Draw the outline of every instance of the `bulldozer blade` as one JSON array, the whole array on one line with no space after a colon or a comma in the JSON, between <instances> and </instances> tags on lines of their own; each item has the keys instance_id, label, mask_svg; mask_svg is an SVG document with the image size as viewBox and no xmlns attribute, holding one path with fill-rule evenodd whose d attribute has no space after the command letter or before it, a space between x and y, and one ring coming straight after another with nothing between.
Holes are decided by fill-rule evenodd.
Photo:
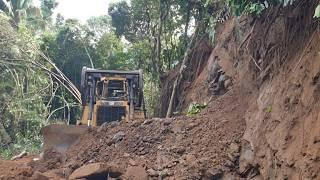
<instances>
[{"instance_id":1,"label":"bulldozer blade","mask_svg":"<svg viewBox=\"0 0 320 180\"><path fill-rule=\"evenodd\" d=\"M44 139L43 150L44 151L50 149L54 149L59 152L61 153L65 153L70 146L83 134L87 132L88 126L71 125L53 124L54 125L49 125L42 128L40 132Z\"/></svg>"}]
</instances>

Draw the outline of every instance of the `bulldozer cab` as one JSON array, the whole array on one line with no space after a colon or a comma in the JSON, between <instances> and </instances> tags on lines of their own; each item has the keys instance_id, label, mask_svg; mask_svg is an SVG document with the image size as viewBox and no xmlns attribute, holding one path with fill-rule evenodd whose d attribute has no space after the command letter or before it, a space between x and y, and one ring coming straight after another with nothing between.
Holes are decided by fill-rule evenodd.
<instances>
[{"instance_id":1,"label":"bulldozer cab","mask_svg":"<svg viewBox=\"0 0 320 180\"><path fill-rule=\"evenodd\" d=\"M98 70L85 67L82 70L81 83L82 103L83 107L82 118L78 124L86 124L90 126L99 126L106 122L117 121L123 120L128 122L130 121L144 119L145 117L145 108L143 94L143 74L142 70L136 71L125 71L103 70Z\"/></svg>"}]
</instances>

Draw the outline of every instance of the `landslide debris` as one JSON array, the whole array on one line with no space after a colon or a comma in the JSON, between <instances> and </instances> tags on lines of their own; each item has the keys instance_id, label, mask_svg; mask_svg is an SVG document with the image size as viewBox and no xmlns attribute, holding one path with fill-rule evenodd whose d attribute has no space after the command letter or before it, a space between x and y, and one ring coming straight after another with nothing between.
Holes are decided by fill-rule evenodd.
<instances>
[{"instance_id":1,"label":"landslide debris","mask_svg":"<svg viewBox=\"0 0 320 180\"><path fill-rule=\"evenodd\" d=\"M243 135L245 128L244 114L248 106L245 100L248 93L244 88L237 87L213 103L203 112L199 116L189 117L179 117L171 119L150 119L143 122L123 123L113 124L98 128L93 129L87 134L81 137L79 141L68 150L66 162L61 167L66 172L65 176L68 176L77 169L85 165L89 164L102 162L108 164L115 164L118 168L125 169L123 176L134 168L140 169L141 174L147 174L149 178L158 178L191 179L211 178L218 175L221 176L225 173L236 176L238 163L237 161L239 154L241 143L240 139Z\"/></svg>"},{"instance_id":2,"label":"landslide debris","mask_svg":"<svg viewBox=\"0 0 320 180\"><path fill-rule=\"evenodd\" d=\"M88 134L83 135L75 144L71 146L66 155L66 159L59 168L54 168L60 170L60 175L65 178L87 166L96 166L95 163L103 163L107 165L113 165L115 171L121 172L121 178L137 177L137 173L146 179L156 179L160 178L171 179L210 179L225 176L240 177L237 172L239 155L241 145L241 141L245 128L245 124L244 115L248 106L245 100L249 92L245 87L236 87L221 98L209 104L208 108L198 115L193 117L179 117L171 119L149 119L142 122L124 123L124 122L108 124L98 128L91 129ZM45 169L34 166L35 170L47 171L52 170L48 164ZM93 168L96 173L98 168Z\"/></svg>"}]
</instances>

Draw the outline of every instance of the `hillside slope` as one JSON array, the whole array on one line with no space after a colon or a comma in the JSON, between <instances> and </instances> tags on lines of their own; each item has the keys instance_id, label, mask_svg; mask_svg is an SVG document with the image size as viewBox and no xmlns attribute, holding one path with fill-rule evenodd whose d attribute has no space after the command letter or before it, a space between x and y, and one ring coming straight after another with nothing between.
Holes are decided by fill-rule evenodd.
<instances>
[{"instance_id":1,"label":"hillside slope","mask_svg":"<svg viewBox=\"0 0 320 180\"><path fill-rule=\"evenodd\" d=\"M268 11L261 18L253 19L246 19L248 26L243 36L237 36L243 33L242 27L246 26L235 20L229 21L222 31L225 40L220 41L213 51L215 58L221 61L220 65L235 81L244 85L250 85L255 87L249 101L249 107L245 115L246 123L246 130L244 136L244 144L240 159L240 171L249 167L256 167L264 179L317 179L320 166L319 138L320 132L319 125L320 121L319 112L320 63L319 50L319 40L318 22L312 19L313 13L318 1L300 1L295 6L284 8L275 8Z\"/></svg>"}]
</instances>

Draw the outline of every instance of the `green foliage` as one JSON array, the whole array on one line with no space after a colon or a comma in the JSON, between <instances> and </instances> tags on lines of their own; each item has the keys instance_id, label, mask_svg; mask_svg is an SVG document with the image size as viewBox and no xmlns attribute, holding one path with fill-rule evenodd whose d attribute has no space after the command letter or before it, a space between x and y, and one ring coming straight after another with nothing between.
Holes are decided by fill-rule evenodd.
<instances>
[{"instance_id":1,"label":"green foliage","mask_svg":"<svg viewBox=\"0 0 320 180\"><path fill-rule=\"evenodd\" d=\"M95 67L102 67L101 61L98 61L94 46L91 42L93 42L92 34L89 30L87 26L81 24L76 20L71 19L64 21L64 17L60 17L60 21L58 25L51 31L43 34L41 41L42 41L40 46L42 51L51 58L60 70L79 88L80 86L81 74L81 70L83 66L91 67L91 60ZM54 113L50 115L50 119L62 119L68 122L74 122L80 118L80 109L78 105L74 103L74 99L71 94L66 91L58 85L55 85L55 98L53 98L52 103L49 108Z\"/></svg>"},{"instance_id":2,"label":"green foliage","mask_svg":"<svg viewBox=\"0 0 320 180\"><path fill-rule=\"evenodd\" d=\"M2 10L4 12L9 12L9 8L3 0L0 0L0 10Z\"/></svg>"},{"instance_id":3,"label":"green foliage","mask_svg":"<svg viewBox=\"0 0 320 180\"><path fill-rule=\"evenodd\" d=\"M83 66L91 67L90 56L94 56L93 47L90 43L90 35L85 27L75 20L68 20L61 25L62 26L57 27L56 31L45 33L42 40L41 48L56 64L65 74L67 77L79 87L80 83L81 70ZM99 67L102 65L95 61L94 64L95 66Z\"/></svg>"},{"instance_id":4,"label":"green foliage","mask_svg":"<svg viewBox=\"0 0 320 180\"><path fill-rule=\"evenodd\" d=\"M44 20L48 22L51 22L52 20L53 10L58 6L58 2L57 4L56 0L40 0L41 4L41 10L43 17Z\"/></svg>"},{"instance_id":5,"label":"green foliage","mask_svg":"<svg viewBox=\"0 0 320 180\"><path fill-rule=\"evenodd\" d=\"M174 69L183 59L186 50L190 40L196 28L197 23L201 25L200 31L195 36L199 39L205 32L208 22L209 17L214 10L209 10L209 5L206 5L206 0L195 1L189 0L188 1L182 0L165 1L161 0L131 0L130 4L125 1L114 3L109 6L108 12L112 19L112 25L115 29L115 34L121 41L126 42L124 51L125 55L126 66L133 68L143 68L146 77L145 84L145 96L148 109L148 113L150 113L159 99L159 94L153 92L159 92L160 86L160 77L170 70ZM117 62L123 65L122 55Z\"/></svg>"},{"instance_id":6,"label":"green foliage","mask_svg":"<svg viewBox=\"0 0 320 180\"><path fill-rule=\"evenodd\" d=\"M266 109L267 114L268 113L271 113L272 111L272 106L268 106Z\"/></svg>"},{"instance_id":7,"label":"green foliage","mask_svg":"<svg viewBox=\"0 0 320 180\"><path fill-rule=\"evenodd\" d=\"M214 45L215 37L216 30L215 30L217 22L216 17L211 17L209 20L209 25L207 31L208 34L212 45L213 43Z\"/></svg>"},{"instance_id":8,"label":"green foliage","mask_svg":"<svg viewBox=\"0 0 320 180\"><path fill-rule=\"evenodd\" d=\"M320 16L320 5L318 5L315 10L314 18L319 18Z\"/></svg>"},{"instance_id":9,"label":"green foliage","mask_svg":"<svg viewBox=\"0 0 320 180\"><path fill-rule=\"evenodd\" d=\"M202 104L196 103L192 103L191 105L190 103L187 113L188 117L189 116L197 114L201 112L201 110L207 107L207 104L206 103Z\"/></svg>"},{"instance_id":10,"label":"green foliage","mask_svg":"<svg viewBox=\"0 0 320 180\"><path fill-rule=\"evenodd\" d=\"M57 6L58 3L54 0L40 0L41 4L41 8L33 6L33 0L11 0L6 2L8 3L4 3L5 0L0 0L0 10L4 11L9 17L10 15L15 22L17 26L22 24L27 26L31 29L32 29L34 33L40 33L50 25L52 21L51 16L53 15L53 11Z\"/></svg>"},{"instance_id":11,"label":"green foliage","mask_svg":"<svg viewBox=\"0 0 320 180\"><path fill-rule=\"evenodd\" d=\"M136 47L136 44L145 45L144 49L148 51L148 56L144 56L144 61L137 59L133 61L138 62L138 67L145 67L147 72L153 72L153 76L155 77L175 67L182 59L193 29L195 28L192 22L193 19L202 20L203 16L201 14L207 11L204 9L203 2L186 1L178 0L173 1L143 0L131 0L130 5L125 1L121 1L110 5L108 10L109 14L112 18L112 24L115 29L115 34L120 38L124 37L129 42L131 47ZM141 58L139 51L136 53L128 51L135 57ZM134 58L129 57L130 61ZM160 42L158 44L158 37Z\"/></svg>"},{"instance_id":12,"label":"green foliage","mask_svg":"<svg viewBox=\"0 0 320 180\"><path fill-rule=\"evenodd\" d=\"M253 3L249 4L248 6L246 6L244 11L250 13L248 14L253 14L258 15L262 14L262 13L265 8L265 6L263 4L259 3Z\"/></svg>"},{"instance_id":13,"label":"green foliage","mask_svg":"<svg viewBox=\"0 0 320 180\"><path fill-rule=\"evenodd\" d=\"M106 15L103 16L93 17L92 17L87 20L88 32L89 30L92 34L95 41L99 40L104 34L109 33L113 31L113 27L111 25L111 17Z\"/></svg>"},{"instance_id":14,"label":"green foliage","mask_svg":"<svg viewBox=\"0 0 320 180\"><path fill-rule=\"evenodd\" d=\"M37 42L30 31L24 26L20 26L18 31L12 28L7 18L0 17L0 37L3 43L0 46L0 55L1 57L0 64L0 119L1 133L10 136L5 139L0 139L0 157L7 157L20 151L25 150L29 152L35 152L39 150L41 142L41 138L39 134L40 128L47 124L46 118L48 114L47 105L46 103L48 98L51 97L52 86L50 77L43 71L38 68L35 68L34 65L41 61L37 53L34 48L36 48ZM9 145L8 141L10 141L14 144ZM2 138L6 136L0 135Z\"/></svg>"},{"instance_id":15,"label":"green foliage","mask_svg":"<svg viewBox=\"0 0 320 180\"><path fill-rule=\"evenodd\" d=\"M251 1L235 0L227 0L227 2L228 6L229 6L236 16L240 16L241 14L246 13L257 15L260 15L266 7L265 6L263 3Z\"/></svg>"},{"instance_id":16,"label":"green foliage","mask_svg":"<svg viewBox=\"0 0 320 180\"><path fill-rule=\"evenodd\" d=\"M151 59L152 49L146 47L151 47L151 45L149 41L145 40L141 40L141 41L134 43L133 43L128 47L127 52L127 58L128 56L127 62L128 60L130 65L131 63L132 68L137 69L144 69L145 71L145 73L151 73L152 71L151 62L152 64Z\"/></svg>"},{"instance_id":17,"label":"green foliage","mask_svg":"<svg viewBox=\"0 0 320 180\"><path fill-rule=\"evenodd\" d=\"M13 145L0 147L0 158L3 159L9 159L13 156L18 154L24 151L29 152L27 153L34 154L39 153L42 141L42 136L41 138L38 134L34 135L31 133L28 135L22 135L18 132L15 136L17 140ZM34 132L36 132L40 129L34 129Z\"/></svg>"},{"instance_id":18,"label":"green foliage","mask_svg":"<svg viewBox=\"0 0 320 180\"><path fill-rule=\"evenodd\" d=\"M7 13L7 15L11 16L13 19L17 24L22 20L26 19L28 17L27 10L30 8L32 8L32 4L33 0L9 0L7 4L3 3L6 6L1 8Z\"/></svg>"},{"instance_id":19,"label":"green foliage","mask_svg":"<svg viewBox=\"0 0 320 180\"><path fill-rule=\"evenodd\" d=\"M125 34L129 29L131 17L130 16L130 8L127 2L125 1L121 1L117 3L113 3L109 5L108 13L112 18L112 26L116 28L115 34L119 37Z\"/></svg>"},{"instance_id":20,"label":"green foliage","mask_svg":"<svg viewBox=\"0 0 320 180\"><path fill-rule=\"evenodd\" d=\"M264 1L248 0L226 0L227 3L236 16L240 16L242 14L247 14L260 15L266 8L277 5L287 6L292 5L295 0L268 0ZM213 0L209 0L207 1L211 1Z\"/></svg>"},{"instance_id":21,"label":"green foliage","mask_svg":"<svg viewBox=\"0 0 320 180\"><path fill-rule=\"evenodd\" d=\"M104 69L125 70L131 69L128 67L130 67L128 63L126 54L124 51L124 45L120 39L113 33L105 33L101 38L97 44L96 51L99 62L100 60L101 68Z\"/></svg>"},{"instance_id":22,"label":"green foliage","mask_svg":"<svg viewBox=\"0 0 320 180\"><path fill-rule=\"evenodd\" d=\"M154 77L150 76L150 73L149 73L144 76L144 92L145 104L147 112L147 117L153 117L154 115L154 111L156 108L158 104L159 98L160 97L156 95L159 94L160 94L160 89L158 86L158 82L154 81Z\"/></svg>"}]
</instances>

